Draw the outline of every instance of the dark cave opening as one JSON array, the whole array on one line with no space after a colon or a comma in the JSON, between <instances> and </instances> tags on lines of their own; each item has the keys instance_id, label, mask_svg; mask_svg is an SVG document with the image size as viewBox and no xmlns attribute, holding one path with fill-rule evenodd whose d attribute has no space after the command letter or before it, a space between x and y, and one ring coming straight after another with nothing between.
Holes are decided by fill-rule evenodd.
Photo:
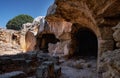
<instances>
[{"instance_id":1,"label":"dark cave opening","mask_svg":"<svg viewBox=\"0 0 120 78\"><path fill-rule=\"evenodd\" d=\"M83 29L79 29L77 33L75 33L76 40L76 44L75 55L84 56L86 57L87 55L87 57L92 56L97 57L98 49L98 43L96 35L90 30L85 28L81 28Z\"/></svg>"},{"instance_id":2,"label":"dark cave opening","mask_svg":"<svg viewBox=\"0 0 120 78\"><path fill-rule=\"evenodd\" d=\"M48 44L50 43L55 44L61 40L57 39L55 35L51 33L45 33L47 34L42 34L41 36L37 38L38 43L37 44L39 49L45 52L48 52Z\"/></svg>"},{"instance_id":3,"label":"dark cave opening","mask_svg":"<svg viewBox=\"0 0 120 78\"><path fill-rule=\"evenodd\" d=\"M17 40L17 36L13 34L12 36L12 40Z\"/></svg>"}]
</instances>

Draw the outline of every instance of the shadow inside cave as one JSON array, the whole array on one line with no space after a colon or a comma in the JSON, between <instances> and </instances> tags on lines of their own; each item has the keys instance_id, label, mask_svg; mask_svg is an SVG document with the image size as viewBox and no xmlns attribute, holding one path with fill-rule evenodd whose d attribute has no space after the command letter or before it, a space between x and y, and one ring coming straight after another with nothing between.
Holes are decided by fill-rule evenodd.
<instances>
[{"instance_id":1,"label":"shadow inside cave","mask_svg":"<svg viewBox=\"0 0 120 78\"><path fill-rule=\"evenodd\" d=\"M88 57L93 56L97 58L98 48L98 43L96 35L90 30L86 28L80 28L75 35L76 39L75 37L76 41L76 46L75 51L75 55L79 56Z\"/></svg>"}]
</instances>

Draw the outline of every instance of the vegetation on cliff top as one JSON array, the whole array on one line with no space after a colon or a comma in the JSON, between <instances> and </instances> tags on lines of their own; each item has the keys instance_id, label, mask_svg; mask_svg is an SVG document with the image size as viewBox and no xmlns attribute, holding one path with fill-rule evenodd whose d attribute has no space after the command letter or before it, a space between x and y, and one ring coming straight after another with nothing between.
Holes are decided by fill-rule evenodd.
<instances>
[{"instance_id":1,"label":"vegetation on cliff top","mask_svg":"<svg viewBox=\"0 0 120 78\"><path fill-rule=\"evenodd\" d=\"M33 22L33 17L32 17L28 15L20 14L22 15L15 16L13 19L9 20L7 24L6 23L6 27L7 29L20 30L24 27L21 26L25 23L30 22L30 23Z\"/></svg>"}]
</instances>

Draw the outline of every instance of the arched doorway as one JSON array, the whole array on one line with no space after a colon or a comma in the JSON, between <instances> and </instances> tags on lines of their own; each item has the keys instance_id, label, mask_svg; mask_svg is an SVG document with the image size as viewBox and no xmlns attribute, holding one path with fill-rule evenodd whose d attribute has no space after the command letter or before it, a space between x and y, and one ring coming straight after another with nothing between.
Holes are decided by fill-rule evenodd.
<instances>
[{"instance_id":1,"label":"arched doorway","mask_svg":"<svg viewBox=\"0 0 120 78\"><path fill-rule=\"evenodd\" d=\"M93 56L97 57L98 49L98 43L96 35L95 36L94 32L87 28L81 28L79 29L78 29L77 33L76 31L74 38L75 36L76 42L75 55L84 56Z\"/></svg>"}]
</instances>

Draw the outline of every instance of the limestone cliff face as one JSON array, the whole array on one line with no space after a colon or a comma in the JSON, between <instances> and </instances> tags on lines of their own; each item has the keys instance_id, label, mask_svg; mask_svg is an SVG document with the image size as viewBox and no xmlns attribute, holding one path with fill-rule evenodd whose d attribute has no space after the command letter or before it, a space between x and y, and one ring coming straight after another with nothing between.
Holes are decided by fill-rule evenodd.
<instances>
[{"instance_id":1,"label":"limestone cliff face","mask_svg":"<svg viewBox=\"0 0 120 78\"><path fill-rule=\"evenodd\" d=\"M96 35L98 39L98 48L100 52L106 51L108 50L112 50L114 49L114 45L113 36L112 37L113 32L112 27L116 26L120 20L120 1L118 0L85 0L55 0L54 4L48 10L47 17L46 15L46 20L49 24L49 27L55 27L52 29L56 29L59 28L59 30L59 31L56 31L53 33L64 33L64 31L63 32L59 32L61 30L63 30L62 27L60 28L59 26L63 26L58 23L65 21L63 22L67 22L71 23L71 25L69 29L71 29L72 30L68 32L72 34L68 36L70 36L73 37L75 32L76 32L81 28L87 28L94 32ZM75 40L71 38L71 41L72 47L75 47ZM68 30L66 29L67 25L64 25L64 30Z\"/></svg>"},{"instance_id":2,"label":"limestone cliff face","mask_svg":"<svg viewBox=\"0 0 120 78\"><path fill-rule=\"evenodd\" d=\"M98 44L98 62L101 62L99 61L101 57L104 52L109 50L113 50L120 47L119 39L119 35L120 33L119 28L120 16L120 1L118 0L55 0L54 4L52 4L56 6L52 8L49 9L52 9L47 11L50 11L46 17L46 20L49 24L49 28L52 27L56 28L55 29L59 27L59 22L67 22L71 23L71 25L69 29L72 29L66 33L69 33L70 35L69 40L66 40L64 39L57 44L55 44L60 46L56 49L53 51L59 52L59 47L60 48L66 49L61 51L65 52L68 51L67 53L72 54L76 51L76 49L78 42L75 38L76 32L80 31L80 29L85 28L86 28L92 31L96 35ZM109 74L105 73L104 76L105 77L98 77L101 78L108 78L110 77ZM109 68L110 72L107 72L111 74L114 69L110 69L113 68L109 66ZM65 31L67 26L68 25L64 25ZM66 45L62 45L67 41L69 41L68 42L64 44ZM64 30L61 28L59 28L59 30ZM56 33L59 31L57 31L53 32ZM60 33L64 33L65 32L58 32ZM97 70L101 72L100 68L99 70ZM118 26L116 27L114 26L118 25ZM50 12L53 11L55 12ZM57 24L52 24L55 23ZM88 43L83 43L86 44ZM67 48L66 46L67 43ZM50 46L51 47L54 45ZM107 56L107 51L106 54ZM112 31L112 27L113 29ZM77 35L79 35L78 33ZM57 49L58 51L56 51ZM101 67L97 67L99 68ZM114 45L115 44L117 45ZM60 47L61 46L63 47ZM111 56L111 53L110 54ZM106 63L105 64L106 66Z\"/></svg>"},{"instance_id":3,"label":"limestone cliff face","mask_svg":"<svg viewBox=\"0 0 120 78\"><path fill-rule=\"evenodd\" d=\"M68 0L70 1L62 0L55 0L55 3L52 5L56 5L56 9L55 6L53 9L54 11L55 12L50 14L50 12L48 12L49 16L48 14L46 18L48 21L57 21L57 20L61 21L65 20L65 21L73 23L77 23L83 26L85 26L93 30L98 36L100 35L99 31L98 26L103 26L105 25L114 26L118 23L119 19L115 19L115 18L119 18L120 9L118 8L120 8L119 3L120 5L120 1L118 0L101 0L103 1L97 0ZM114 19L116 20L113 20Z\"/></svg>"},{"instance_id":4,"label":"limestone cliff face","mask_svg":"<svg viewBox=\"0 0 120 78\"><path fill-rule=\"evenodd\" d=\"M54 33L55 34L57 38L62 39L64 38L62 38L63 36L64 35L68 33L66 32L71 32L71 29L72 23L64 21L62 21L58 22L60 21L52 22L49 21L49 23L47 20L49 27L49 32ZM66 37L67 39L67 36ZM69 38L68 37L68 39L69 39Z\"/></svg>"},{"instance_id":5,"label":"limestone cliff face","mask_svg":"<svg viewBox=\"0 0 120 78\"><path fill-rule=\"evenodd\" d=\"M58 1L60 0L56 0L55 3L57 6L56 10L54 14L49 14L46 18L49 22L50 20L53 21L57 22L57 20L60 22L64 20L65 21L73 23L79 23L79 24L84 26L91 27L93 29L98 29L94 26L96 26L96 22L94 18L93 17L92 11L90 10L86 2L85 4L85 1L73 0L71 0L67 1L63 0Z\"/></svg>"},{"instance_id":6,"label":"limestone cliff face","mask_svg":"<svg viewBox=\"0 0 120 78\"><path fill-rule=\"evenodd\" d=\"M120 3L119 0L104 0L100 1L96 0L55 0L54 4L49 7L48 10L47 15L44 21L44 17L40 17L37 19L37 23L35 20L34 23L30 26L36 26L36 29L38 30L32 29L36 31L34 32L39 34L37 34L37 47L38 49L43 48L47 49L47 48L51 49L53 47L51 46L56 47L55 50L59 50L62 49L61 52L70 54L74 52L76 47L77 47L78 41L74 38L76 34L80 29L84 28L88 29L94 33L96 35L98 43L98 49L99 53L101 53L108 50L112 50L116 47L114 45L113 32L112 27L113 27L118 24L118 23L120 20L120 5L119 7ZM53 44L48 46L49 43L53 43L59 41L61 41L57 43L59 44ZM56 45L59 45L57 48ZM51 51L53 50L48 50Z\"/></svg>"}]
</instances>

